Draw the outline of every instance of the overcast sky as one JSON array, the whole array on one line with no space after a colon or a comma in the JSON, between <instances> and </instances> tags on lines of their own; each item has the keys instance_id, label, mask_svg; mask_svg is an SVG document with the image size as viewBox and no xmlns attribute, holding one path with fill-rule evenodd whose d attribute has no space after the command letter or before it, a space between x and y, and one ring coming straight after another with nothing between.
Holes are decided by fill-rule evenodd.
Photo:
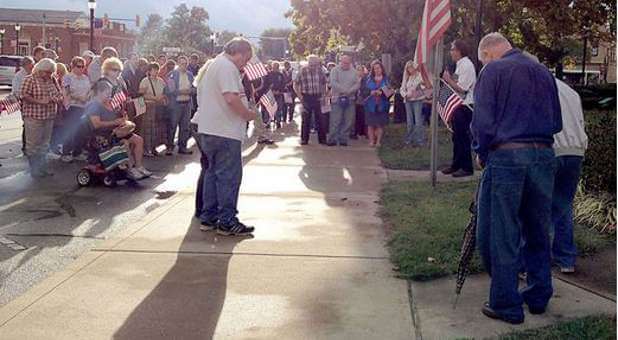
<instances>
[{"instance_id":1,"label":"overcast sky","mask_svg":"<svg viewBox=\"0 0 618 340\"><path fill-rule=\"evenodd\" d=\"M273 28L292 27L291 22L284 17L284 13L290 8L289 0L97 0L97 12L102 16L105 12L112 18L118 17L134 18L136 14L140 14L144 19L149 13L157 13L166 18L173 11L174 7L182 3L192 6L201 6L206 8L210 16L210 26L216 30L230 30L249 35L257 35L267 28ZM71 10L88 12L87 0L54 0L50 1L32 0L0 0L0 7L38 9Z\"/></svg>"}]
</instances>

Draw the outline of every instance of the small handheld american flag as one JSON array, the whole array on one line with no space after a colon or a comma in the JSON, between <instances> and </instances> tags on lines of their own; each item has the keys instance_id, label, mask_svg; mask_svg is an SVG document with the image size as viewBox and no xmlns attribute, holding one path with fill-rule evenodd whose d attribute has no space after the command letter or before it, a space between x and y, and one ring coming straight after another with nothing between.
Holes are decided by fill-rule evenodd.
<instances>
[{"instance_id":1,"label":"small handheld american flag","mask_svg":"<svg viewBox=\"0 0 618 340\"><path fill-rule=\"evenodd\" d=\"M452 131L451 123L453 116L454 111L460 106L463 105L463 101L460 96L451 89L447 84L443 84L440 88L438 97L437 106L438 113L448 129Z\"/></svg>"},{"instance_id":2,"label":"small handheld american flag","mask_svg":"<svg viewBox=\"0 0 618 340\"><path fill-rule=\"evenodd\" d=\"M278 105L274 97L272 90L270 90L260 98L260 103L265 107L269 114L272 120L274 118L276 113L278 109Z\"/></svg>"},{"instance_id":3,"label":"small handheld american flag","mask_svg":"<svg viewBox=\"0 0 618 340\"><path fill-rule=\"evenodd\" d=\"M245 66L244 69L248 79L251 81L258 79L267 75L269 73L268 72L265 67L258 58L254 56Z\"/></svg>"},{"instance_id":4,"label":"small handheld american flag","mask_svg":"<svg viewBox=\"0 0 618 340\"><path fill-rule=\"evenodd\" d=\"M9 114L16 112L21 110L21 106L20 102L18 98L12 95L10 95L5 98L0 100L0 112L5 111Z\"/></svg>"},{"instance_id":5,"label":"small handheld american flag","mask_svg":"<svg viewBox=\"0 0 618 340\"><path fill-rule=\"evenodd\" d=\"M120 91L116 93L111 100L111 104L113 109L116 110L122 107L123 104L127 101L127 97L124 91Z\"/></svg>"}]
</instances>

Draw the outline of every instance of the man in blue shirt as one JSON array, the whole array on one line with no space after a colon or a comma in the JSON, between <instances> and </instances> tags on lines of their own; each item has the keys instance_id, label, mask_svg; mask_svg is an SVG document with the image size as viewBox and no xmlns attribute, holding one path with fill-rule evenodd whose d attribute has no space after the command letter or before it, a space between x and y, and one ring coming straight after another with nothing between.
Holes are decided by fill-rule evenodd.
<instances>
[{"instance_id":1,"label":"man in blue shirt","mask_svg":"<svg viewBox=\"0 0 618 340\"><path fill-rule=\"evenodd\" d=\"M488 317L516 324L524 322L523 302L527 304L531 314L543 314L553 293L550 266L550 249L548 231L551 225L551 211L554 171L553 135L562 130L562 123L559 99L554 78L546 67L533 61L516 49L499 33L491 33L483 38L479 45L479 58L485 65L477 81L474 92L475 107L471 128L477 160L484 169L479 190L478 205L478 246L484 264L491 277L490 296L482 311ZM522 259L528 273L526 288L518 293L518 275Z\"/></svg>"}]
</instances>

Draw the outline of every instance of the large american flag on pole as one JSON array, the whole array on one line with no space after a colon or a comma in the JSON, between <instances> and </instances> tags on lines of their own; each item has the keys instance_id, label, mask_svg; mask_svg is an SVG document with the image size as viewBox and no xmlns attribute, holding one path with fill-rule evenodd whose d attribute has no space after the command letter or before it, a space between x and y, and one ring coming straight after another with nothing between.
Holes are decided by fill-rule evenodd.
<instances>
[{"instance_id":1,"label":"large american flag on pole","mask_svg":"<svg viewBox=\"0 0 618 340\"><path fill-rule=\"evenodd\" d=\"M454 111L463 104L463 100L451 87L444 83L440 88L438 98L437 105L437 109L438 113L448 129L452 131L451 123L452 121Z\"/></svg>"},{"instance_id":2,"label":"large american flag on pole","mask_svg":"<svg viewBox=\"0 0 618 340\"><path fill-rule=\"evenodd\" d=\"M450 4L450 0L425 0L423 15L416 47L414 60L420 65L426 63L428 60L429 51L436 42L440 39L451 23Z\"/></svg>"},{"instance_id":3,"label":"large american flag on pole","mask_svg":"<svg viewBox=\"0 0 618 340\"><path fill-rule=\"evenodd\" d=\"M273 93L271 89L268 92L261 96L260 101L261 104L265 107L271 118L272 119L274 118L276 113L278 109L278 105L276 101Z\"/></svg>"},{"instance_id":4,"label":"large american flag on pole","mask_svg":"<svg viewBox=\"0 0 618 340\"><path fill-rule=\"evenodd\" d=\"M245 65L244 69L247 76L250 81L252 81L260 78L265 76L269 73L268 72L266 68L256 56L255 56Z\"/></svg>"},{"instance_id":5,"label":"large american flag on pole","mask_svg":"<svg viewBox=\"0 0 618 340\"><path fill-rule=\"evenodd\" d=\"M0 99L0 112L5 111L9 114L16 112L21 110L21 105L19 99L13 95L10 95L2 99Z\"/></svg>"}]
</instances>

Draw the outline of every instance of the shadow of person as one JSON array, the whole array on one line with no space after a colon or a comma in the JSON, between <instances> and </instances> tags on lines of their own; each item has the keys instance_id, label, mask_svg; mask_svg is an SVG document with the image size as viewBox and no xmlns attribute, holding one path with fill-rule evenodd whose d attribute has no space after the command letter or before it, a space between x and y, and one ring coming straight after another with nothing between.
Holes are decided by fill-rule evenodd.
<instances>
[{"instance_id":1,"label":"shadow of person","mask_svg":"<svg viewBox=\"0 0 618 340\"><path fill-rule=\"evenodd\" d=\"M114 334L113 339L124 340L147 339L211 339L215 333L225 300L227 287L228 267L234 249L237 244L252 237L221 237L212 232L203 232L199 230L199 224L194 218L177 252L172 254L158 254L154 256L176 256L175 262L159 282L135 308Z\"/></svg>"}]
</instances>

